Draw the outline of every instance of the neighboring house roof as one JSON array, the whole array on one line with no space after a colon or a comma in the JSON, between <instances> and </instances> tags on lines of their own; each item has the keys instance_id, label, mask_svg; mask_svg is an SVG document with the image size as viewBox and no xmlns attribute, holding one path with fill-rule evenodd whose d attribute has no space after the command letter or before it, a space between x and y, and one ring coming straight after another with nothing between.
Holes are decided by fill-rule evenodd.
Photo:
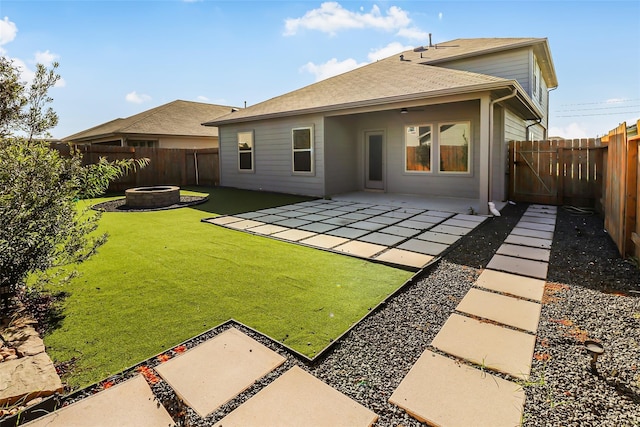
<instances>
[{"instance_id":1,"label":"neighboring house roof","mask_svg":"<svg viewBox=\"0 0 640 427\"><path fill-rule=\"evenodd\" d=\"M233 107L180 100L171 102L126 118L119 118L102 124L81 132L65 137L63 141L77 142L120 135L161 135L207 137L219 136L217 128L203 127L201 123L214 117L218 117L231 111Z\"/></svg>"},{"instance_id":2,"label":"neighboring house roof","mask_svg":"<svg viewBox=\"0 0 640 427\"><path fill-rule=\"evenodd\" d=\"M420 59L420 53L411 50L404 53L404 60L400 60L400 54L366 65L249 107L211 120L202 124L209 126L302 114L334 111L451 95L512 87L519 89L522 103L529 104L528 100L523 97L524 91L517 81L487 75L451 69L425 64L424 58ZM546 44L546 39L460 39L438 45L439 49L429 48L427 52L438 51L439 56L429 59L435 62L441 60L485 54L494 51L511 49L542 43ZM528 106L532 119L541 114L534 106ZM445 45L461 49L457 51L441 48Z\"/></svg>"}]
</instances>

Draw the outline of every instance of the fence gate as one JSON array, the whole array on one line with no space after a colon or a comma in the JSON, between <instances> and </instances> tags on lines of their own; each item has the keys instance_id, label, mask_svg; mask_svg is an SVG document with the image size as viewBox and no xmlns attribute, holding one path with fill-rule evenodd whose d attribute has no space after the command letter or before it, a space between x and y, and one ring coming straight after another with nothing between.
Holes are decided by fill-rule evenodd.
<instances>
[{"instance_id":1,"label":"fence gate","mask_svg":"<svg viewBox=\"0 0 640 427\"><path fill-rule=\"evenodd\" d=\"M607 148L600 146L600 140L590 139L577 140L511 141L509 145L509 198L515 201L556 205L569 204L577 206L601 208L603 176L603 151Z\"/></svg>"}]
</instances>

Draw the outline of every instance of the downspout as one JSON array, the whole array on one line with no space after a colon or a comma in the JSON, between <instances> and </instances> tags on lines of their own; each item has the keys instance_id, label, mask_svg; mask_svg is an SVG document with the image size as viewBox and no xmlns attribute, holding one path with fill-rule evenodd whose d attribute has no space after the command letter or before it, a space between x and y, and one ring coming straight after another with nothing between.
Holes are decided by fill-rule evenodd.
<instances>
[{"instance_id":1,"label":"downspout","mask_svg":"<svg viewBox=\"0 0 640 427\"><path fill-rule=\"evenodd\" d=\"M541 118L539 119L538 119L531 124L527 126L526 127L526 141L530 141L530 133L529 128L542 122L542 118Z\"/></svg>"},{"instance_id":2,"label":"downspout","mask_svg":"<svg viewBox=\"0 0 640 427\"><path fill-rule=\"evenodd\" d=\"M494 106L495 104L517 96L518 90L513 88L513 92L509 95L490 101L489 106L489 165L488 194L488 199L487 197L490 212L496 216L500 216L500 212L496 209L492 199L493 172L492 159L492 149L494 137L494 129L493 125L494 119Z\"/></svg>"}]
</instances>

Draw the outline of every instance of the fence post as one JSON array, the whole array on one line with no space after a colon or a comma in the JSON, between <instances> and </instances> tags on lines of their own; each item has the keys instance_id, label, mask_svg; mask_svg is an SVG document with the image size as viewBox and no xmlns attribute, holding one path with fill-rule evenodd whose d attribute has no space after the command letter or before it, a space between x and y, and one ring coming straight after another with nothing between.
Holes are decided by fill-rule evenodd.
<instances>
[{"instance_id":1,"label":"fence post","mask_svg":"<svg viewBox=\"0 0 640 427\"><path fill-rule=\"evenodd\" d=\"M557 182L556 185L556 205L560 205L560 206L564 204L564 183L565 179L564 175L565 167L564 169L565 161L565 153L564 148L562 144L558 144L557 148L557 152L556 167L557 168L556 175Z\"/></svg>"}]
</instances>

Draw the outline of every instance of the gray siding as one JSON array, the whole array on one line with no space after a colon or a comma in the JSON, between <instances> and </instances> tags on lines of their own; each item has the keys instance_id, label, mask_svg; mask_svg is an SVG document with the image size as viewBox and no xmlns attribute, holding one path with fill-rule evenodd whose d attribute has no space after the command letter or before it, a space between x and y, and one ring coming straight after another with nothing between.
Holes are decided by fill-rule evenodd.
<instances>
[{"instance_id":1,"label":"gray siding","mask_svg":"<svg viewBox=\"0 0 640 427\"><path fill-rule=\"evenodd\" d=\"M532 63L532 52L530 48L525 48L511 51L485 55L478 57L456 60L444 63L438 63L437 66L489 75L518 81L523 88L531 95Z\"/></svg>"},{"instance_id":2,"label":"gray siding","mask_svg":"<svg viewBox=\"0 0 640 427\"><path fill-rule=\"evenodd\" d=\"M508 110L505 110L505 127L504 136L506 141L510 141L513 140L518 141L522 141L526 140L526 126L525 121L520 118L515 114Z\"/></svg>"},{"instance_id":3,"label":"gray siding","mask_svg":"<svg viewBox=\"0 0 640 427\"><path fill-rule=\"evenodd\" d=\"M326 194L337 194L356 191L360 191L362 184L358 179L359 175L359 169L354 165L358 165L358 134L353 125L353 116L345 116L343 117L334 117L325 119L325 140L324 144L325 152L325 188Z\"/></svg>"},{"instance_id":4,"label":"gray siding","mask_svg":"<svg viewBox=\"0 0 640 427\"><path fill-rule=\"evenodd\" d=\"M320 197L324 195L324 145L323 117L316 115L253 122L249 124L227 125L219 127L220 141L220 185L230 187L255 190L279 192ZM313 126L314 132L314 175L292 174L292 128ZM239 172L238 165L237 131L254 131L254 172Z\"/></svg>"}]
</instances>

